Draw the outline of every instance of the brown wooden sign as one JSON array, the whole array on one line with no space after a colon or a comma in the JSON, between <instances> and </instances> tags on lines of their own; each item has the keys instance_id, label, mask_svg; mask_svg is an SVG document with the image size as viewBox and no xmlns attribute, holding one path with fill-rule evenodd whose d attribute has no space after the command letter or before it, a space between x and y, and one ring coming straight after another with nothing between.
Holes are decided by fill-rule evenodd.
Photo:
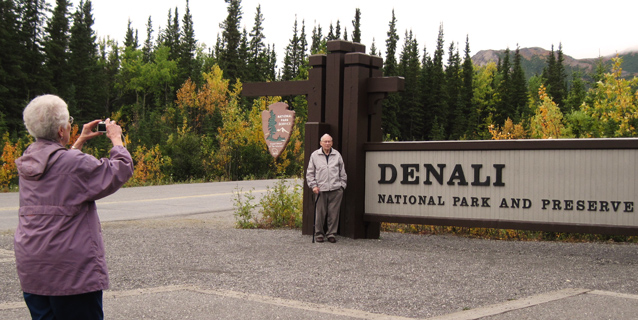
<instances>
[{"instance_id":1,"label":"brown wooden sign","mask_svg":"<svg viewBox=\"0 0 638 320\"><path fill-rule=\"evenodd\" d=\"M266 144L271 155L276 158L283 152L289 140L294 127L295 116L295 112L291 110L288 110L288 105L282 102L278 102L269 106L268 109L262 112L262 128Z\"/></svg>"}]
</instances>

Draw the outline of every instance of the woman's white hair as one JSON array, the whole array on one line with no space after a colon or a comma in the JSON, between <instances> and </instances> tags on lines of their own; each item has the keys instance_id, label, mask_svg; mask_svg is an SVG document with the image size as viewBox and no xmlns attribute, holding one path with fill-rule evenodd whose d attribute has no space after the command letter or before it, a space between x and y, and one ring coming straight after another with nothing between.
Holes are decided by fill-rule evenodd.
<instances>
[{"instance_id":1,"label":"woman's white hair","mask_svg":"<svg viewBox=\"0 0 638 320\"><path fill-rule=\"evenodd\" d=\"M45 139L54 141L58 141L60 138L58 134L60 127L68 125L69 115L67 104L58 96L49 94L36 97L26 106L23 112L23 119L26 127L30 135L37 139Z\"/></svg>"}]
</instances>

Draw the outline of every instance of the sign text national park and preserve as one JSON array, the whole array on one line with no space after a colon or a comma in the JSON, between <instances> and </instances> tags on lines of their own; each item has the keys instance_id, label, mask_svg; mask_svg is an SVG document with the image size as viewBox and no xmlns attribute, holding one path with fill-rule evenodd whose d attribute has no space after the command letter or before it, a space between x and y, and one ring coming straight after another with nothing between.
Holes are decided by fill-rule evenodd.
<instances>
[{"instance_id":1,"label":"sign text national park and preserve","mask_svg":"<svg viewBox=\"0 0 638 320\"><path fill-rule=\"evenodd\" d=\"M638 213L635 206L638 196L638 151L635 139L590 140L532 141L504 144L494 141L486 143L414 143L420 150L408 151L409 147L394 144L391 149L404 149L399 151L385 151L382 143L367 149L366 158L366 184L365 219L372 221L380 220L394 222L493 227L567 231L635 234L638 229ZM635 148L626 148L629 144Z\"/></svg>"}]
</instances>

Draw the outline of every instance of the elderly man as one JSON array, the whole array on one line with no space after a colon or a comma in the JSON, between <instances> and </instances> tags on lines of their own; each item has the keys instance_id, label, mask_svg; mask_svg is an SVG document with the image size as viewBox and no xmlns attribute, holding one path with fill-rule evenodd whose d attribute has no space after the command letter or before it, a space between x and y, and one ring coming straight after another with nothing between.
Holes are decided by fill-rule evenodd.
<instances>
[{"instance_id":1,"label":"elderly man","mask_svg":"<svg viewBox=\"0 0 638 320\"><path fill-rule=\"evenodd\" d=\"M317 242L324 242L324 223L327 215L327 232L325 235L330 243L336 243L335 235L338 229L340 206L347 183L347 176L345 170L344 163L340 153L336 150L332 148L333 141L331 135L325 134L320 139L321 148L315 151L311 154L306 175L307 184L319 199L317 205L315 221L315 234Z\"/></svg>"}]
</instances>

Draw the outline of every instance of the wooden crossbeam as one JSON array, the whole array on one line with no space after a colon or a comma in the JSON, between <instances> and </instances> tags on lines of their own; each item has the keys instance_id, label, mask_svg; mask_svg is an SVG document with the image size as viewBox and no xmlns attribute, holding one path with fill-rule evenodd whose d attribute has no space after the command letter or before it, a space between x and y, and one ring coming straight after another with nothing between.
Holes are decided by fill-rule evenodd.
<instances>
[{"instance_id":1,"label":"wooden crossbeam","mask_svg":"<svg viewBox=\"0 0 638 320\"><path fill-rule=\"evenodd\" d=\"M280 81L276 82L248 83L243 84L242 96L277 96L300 95L306 95L310 92L311 88L309 81Z\"/></svg>"}]
</instances>

